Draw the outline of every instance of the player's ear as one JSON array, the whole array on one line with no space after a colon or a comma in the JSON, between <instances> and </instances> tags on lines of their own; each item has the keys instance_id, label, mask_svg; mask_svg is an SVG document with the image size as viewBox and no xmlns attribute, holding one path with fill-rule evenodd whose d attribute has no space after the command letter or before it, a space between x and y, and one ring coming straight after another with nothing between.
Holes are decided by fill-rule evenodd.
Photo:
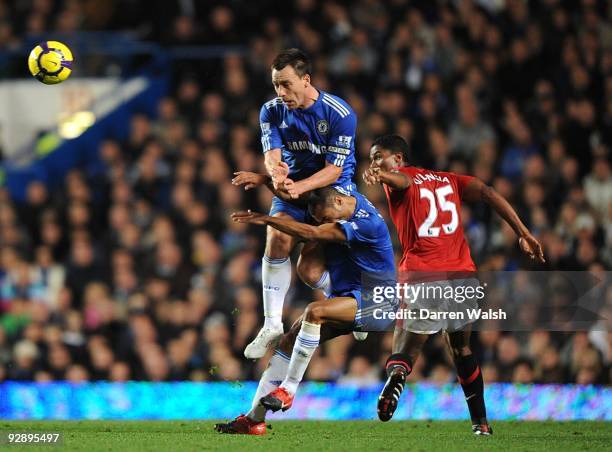
<instances>
[{"instance_id":1,"label":"player's ear","mask_svg":"<svg viewBox=\"0 0 612 452\"><path fill-rule=\"evenodd\" d=\"M305 89L306 88L310 85L311 79L309 74L305 74L302 79L303 79L304 85Z\"/></svg>"}]
</instances>

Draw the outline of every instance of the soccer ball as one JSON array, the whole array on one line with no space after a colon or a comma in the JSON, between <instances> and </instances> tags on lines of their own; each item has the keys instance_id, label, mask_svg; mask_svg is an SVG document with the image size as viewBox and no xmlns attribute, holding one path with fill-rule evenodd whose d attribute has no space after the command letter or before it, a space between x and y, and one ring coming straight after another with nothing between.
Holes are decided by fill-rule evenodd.
<instances>
[{"instance_id":1,"label":"soccer ball","mask_svg":"<svg viewBox=\"0 0 612 452\"><path fill-rule=\"evenodd\" d=\"M28 60L28 66L31 73L36 79L43 83L48 85L60 83L68 78L72 71L73 56L69 48L63 43L56 41L45 41L36 46L30 53Z\"/></svg>"}]
</instances>

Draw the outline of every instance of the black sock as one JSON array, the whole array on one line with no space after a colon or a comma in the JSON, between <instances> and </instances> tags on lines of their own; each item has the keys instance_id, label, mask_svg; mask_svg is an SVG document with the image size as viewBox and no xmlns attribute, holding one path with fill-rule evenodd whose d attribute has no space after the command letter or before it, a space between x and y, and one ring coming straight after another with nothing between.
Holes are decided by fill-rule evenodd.
<instances>
[{"instance_id":1,"label":"black sock","mask_svg":"<svg viewBox=\"0 0 612 452\"><path fill-rule=\"evenodd\" d=\"M484 400L484 385L481 371L476 360L472 354L459 357L455 362L457 370L459 383L461 384L469 410L471 418L473 424L486 424L486 410Z\"/></svg>"},{"instance_id":2,"label":"black sock","mask_svg":"<svg viewBox=\"0 0 612 452\"><path fill-rule=\"evenodd\" d=\"M411 373L413 364L411 358L407 354L399 353L395 353L390 356L387 360L385 367L387 375L389 377L395 368L399 367L403 368L406 373L406 376Z\"/></svg>"}]
</instances>

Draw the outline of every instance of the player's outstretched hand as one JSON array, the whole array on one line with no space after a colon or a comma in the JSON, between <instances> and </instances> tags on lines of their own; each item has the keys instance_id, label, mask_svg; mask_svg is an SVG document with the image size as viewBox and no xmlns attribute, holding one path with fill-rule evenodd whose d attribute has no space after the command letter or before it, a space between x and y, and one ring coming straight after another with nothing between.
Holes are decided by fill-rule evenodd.
<instances>
[{"instance_id":1,"label":"player's outstretched hand","mask_svg":"<svg viewBox=\"0 0 612 452\"><path fill-rule=\"evenodd\" d=\"M243 171L239 171L233 173L235 177L232 179L231 183L236 186L244 185L245 190L249 190L265 184L267 180L267 176L251 172Z\"/></svg>"},{"instance_id":2,"label":"player's outstretched hand","mask_svg":"<svg viewBox=\"0 0 612 452\"><path fill-rule=\"evenodd\" d=\"M374 185L380 182L380 168L369 168L364 171L362 176L364 181L367 185Z\"/></svg>"},{"instance_id":3,"label":"player's outstretched hand","mask_svg":"<svg viewBox=\"0 0 612 452\"><path fill-rule=\"evenodd\" d=\"M532 259L536 259L543 264L545 261L542 246L534 236L529 233L519 238L519 245L522 251L526 254Z\"/></svg>"},{"instance_id":4,"label":"player's outstretched hand","mask_svg":"<svg viewBox=\"0 0 612 452\"><path fill-rule=\"evenodd\" d=\"M288 164L282 161L279 161L277 167L273 168L272 173L272 178L275 188L277 188L277 186L285 181L289 174L289 168Z\"/></svg>"},{"instance_id":5,"label":"player's outstretched hand","mask_svg":"<svg viewBox=\"0 0 612 452\"><path fill-rule=\"evenodd\" d=\"M246 211L241 211L232 213L231 217L234 222L243 223L248 223L261 225L265 225L264 219L266 215L248 210Z\"/></svg>"}]
</instances>

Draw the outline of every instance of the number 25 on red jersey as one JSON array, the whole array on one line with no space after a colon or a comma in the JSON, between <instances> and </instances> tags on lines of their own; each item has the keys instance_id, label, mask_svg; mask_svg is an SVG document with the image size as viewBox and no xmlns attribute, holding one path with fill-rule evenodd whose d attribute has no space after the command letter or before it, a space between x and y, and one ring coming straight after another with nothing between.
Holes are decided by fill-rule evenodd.
<instances>
[{"instance_id":1,"label":"number 25 on red jersey","mask_svg":"<svg viewBox=\"0 0 612 452\"><path fill-rule=\"evenodd\" d=\"M453 193L453 189L451 185L446 185L436 189L432 192L429 188L419 188L420 198L425 199L429 202L429 212L427 217L418 229L418 237L439 237L441 232L445 234L452 234L457 230L459 223L459 217L456 204L446 198ZM441 227L433 226L437 219L439 211L450 212L451 216L450 222L441 225Z\"/></svg>"}]
</instances>

